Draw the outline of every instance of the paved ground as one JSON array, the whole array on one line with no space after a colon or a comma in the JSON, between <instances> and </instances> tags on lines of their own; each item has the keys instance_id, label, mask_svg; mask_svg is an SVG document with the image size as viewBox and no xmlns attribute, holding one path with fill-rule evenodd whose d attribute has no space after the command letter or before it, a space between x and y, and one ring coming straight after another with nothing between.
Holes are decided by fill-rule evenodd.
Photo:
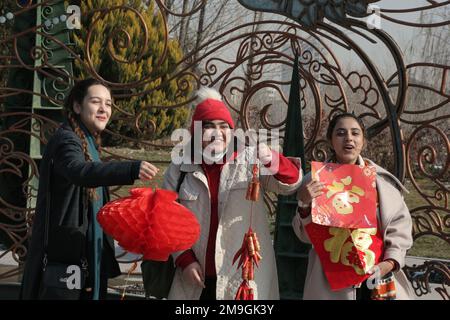
<instances>
[{"instance_id":1,"label":"paved ground","mask_svg":"<svg viewBox=\"0 0 450 320\"><path fill-rule=\"evenodd\" d=\"M123 275L110 281L110 285L120 288L126 285L127 288L136 289L137 291L142 291L142 282L140 263L138 263L138 267L133 271L129 277L127 275L132 263L121 263L120 265ZM17 268L18 264L12 257L13 256L9 253L0 258L0 275L4 274L4 273ZM406 264L410 266L422 264L426 259L421 257L414 257L408 256L406 259ZM442 298L434 289L432 293L421 297L417 297L417 299L424 300L442 300ZM0 283L21 282L18 275L5 278L1 278ZM121 261L131 261L136 260L139 256L131 254L127 254L119 259ZM117 253L121 252L121 247L116 247ZM431 284L432 289L440 286L439 285ZM0 250L0 256L4 253ZM450 264L450 261L446 260L444 261Z\"/></svg>"},{"instance_id":2,"label":"paved ground","mask_svg":"<svg viewBox=\"0 0 450 320\"><path fill-rule=\"evenodd\" d=\"M128 272L133 265L133 261L140 258L138 255L131 254L127 253L127 254L119 258L120 264L119 264L123 275L109 281L110 286L120 289L126 286L127 290L127 296L135 294L143 297L144 293L142 282L142 274L139 262L136 269L128 276ZM20 275L15 275L7 277L1 276L7 272L11 271L18 268L18 263L13 258L11 253L8 253L0 258L0 280L0 284L5 283L20 283L21 281ZM118 255L124 251L120 247L116 247L116 252ZM111 292L119 292L116 290L108 290ZM0 257L5 252L0 251ZM120 290L119 294L123 294L123 290Z\"/></svg>"}]
</instances>

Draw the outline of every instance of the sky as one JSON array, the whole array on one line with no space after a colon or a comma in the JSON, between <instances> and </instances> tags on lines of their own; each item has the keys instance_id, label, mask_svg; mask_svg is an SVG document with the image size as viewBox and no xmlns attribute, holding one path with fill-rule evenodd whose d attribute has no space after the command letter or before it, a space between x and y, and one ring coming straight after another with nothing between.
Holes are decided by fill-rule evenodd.
<instances>
[{"instance_id":1,"label":"sky","mask_svg":"<svg viewBox=\"0 0 450 320\"><path fill-rule=\"evenodd\" d=\"M409 63L421 58L416 56L414 57L410 56L406 51L420 30L419 28L411 27L397 24L381 18L381 29L390 35L395 41L403 52L408 63ZM359 37L355 37L354 39L358 39L357 43L365 49L365 50L380 67L390 68L384 65L387 63L386 58L389 52L378 45L374 46L367 41ZM429 5L428 1L422 0L383 0L375 3L373 3L383 9L390 9L411 8ZM410 12L412 13L393 14L389 14L391 17L412 22L418 22L420 13L418 12ZM342 60L351 63L354 61L351 55L346 54L346 50L341 48L335 48ZM414 46L420 46L420 43L414 43Z\"/></svg>"},{"instance_id":2,"label":"sky","mask_svg":"<svg viewBox=\"0 0 450 320\"><path fill-rule=\"evenodd\" d=\"M391 22L381 17L381 29L391 36L402 52L404 57L406 64L422 61L423 59L420 55L423 51L423 38L417 36L421 32L421 28L407 26ZM366 53L382 73L385 78L389 77L395 69L395 63L388 49L382 43L378 38L373 38L378 42L375 46L362 37L350 32L346 32ZM345 49L329 41L326 41L338 58L343 68L348 71L353 70L357 70L363 68L363 63L354 53L350 53ZM383 9L404 9L428 6L431 4L426 0L383 0L372 4L378 6ZM410 22L419 22L420 12L409 12L400 14L388 13L390 17ZM277 15L265 14L265 20L271 17L284 19L284 17ZM412 54L409 50L412 44L415 50L415 54ZM444 9L441 8L425 11L429 13ZM442 3L447 0L437 0Z\"/></svg>"},{"instance_id":3,"label":"sky","mask_svg":"<svg viewBox=\"0 0 450 320\"><path fill-rule=\"evenodd\" d=\"M420 32L420 28L406 26L397 24L381 18L381 29L390 35L398 45L403 53L407 64L421 60L421 57L411 55L408 50L411 43L420 51L421 42L413 42L418 39L416 35ZM387 73L394 68L394 62L390 56L389 51L382 45L372 45L365 39L359 36L350 35L360 47L365 51L381 70ZM427 0L382 0L373 4L385 9L404 9L431 5ZM341 63L349 68L358 68L357 64L363 64L354 55L349 54L347 50L337 45L327 42L332 46L333 50L338 56ZM410 12L412 13L393 14L389 14L391 17L412 22L418 22L419 18L420 12ZM274 14L264 13L264 19L268 20L274 18L284 20L284 16ZM234 57L236 48L230 47L228 52L223 53L225 56ZM438 0L438 2L443 2L446 0ZM247 18L252 19L251 14Z\"/></svg>"},{"instance_id":4,"label":"sky","mask_svg":"<svg viewBox=\"0 0 450 320\"><path fill-rule=\"evenodd\" d=\"M393 38L394 42L398 45L403 54L405 63L408 64L415 62L424 61L422 57L412 55L408 49L412 44L420 54L424 45L423 38L417 37L421 29L394 23L382 18L381 23L381 29ZM373 38L379 42L375 45L370 44L367 40L360 36L347 32L350 37L359 45L370 58L381 72L382 76L387 79L397 70L392 56L378 38ZM367 72L361 60L353 53L349 54L348 50L337 45L327 42L332 48L340 63L345 75L354 70ZM384 0L374 3L384 9L404 9L429 6L429 2L425 0ZM410 12L408 13L396 14L388 13L390 17L410 22L419 22L420 12ZM230 46L227 50L221 53L221 58L232 61L236 57L237 47ZM276 19L280 20L284 20L285 16L265 13L264 20ZM280 71L270 75L271 79L279 77L286 81L285 72L280 69ZM287 66L287 80L291 75L291 69ZM250 21L254 15L250 14L246 17ZM289 90L289 86L283 86L283 89ZM439 0L439 2L444 2L444 0ZM287 90L284 94L288 95Z\"/></svg>"}]
</instances>

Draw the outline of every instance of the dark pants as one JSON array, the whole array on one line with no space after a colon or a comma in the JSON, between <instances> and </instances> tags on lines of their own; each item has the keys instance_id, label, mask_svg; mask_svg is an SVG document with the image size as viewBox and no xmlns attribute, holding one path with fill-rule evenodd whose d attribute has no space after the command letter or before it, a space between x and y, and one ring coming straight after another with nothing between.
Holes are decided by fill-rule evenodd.
<instances>
[{"instance_id":1,"label":"dark pants","mask_svg":"<svg viewBox=\"0 0 450 320\"><path fill-rule=\"evenodd\" d=\"M207 277L205 280L205 287L202 292L200 299L201 300L216 300L216 284L217 278L215 277Z\"/></svg>"},{"instance_id":2,"label":"dark pants","mask_svg":"<svg viewBox=\"0 0 450 320\"><path fill-rule=\"evenodd\" d=\"M99 301L100 300L106 300L107 298L107 289L108 277L104 275L103 274L100 278ZM80 296L80 300L92 300L93 298L93 291L87 291L83 289L81 292Z\"/></svg>"},{"instance_id":3,"label":"dark pants","mask_svg":"<svg viewBox=\"0 0 450 320\"><path fill-rule=\"evenodd\" d=\"M356 289L356 300L368 301L371 300L371 290L367 287L367 283L365 282L361 284L361 287Z\"/></svg>"}]
</instances>

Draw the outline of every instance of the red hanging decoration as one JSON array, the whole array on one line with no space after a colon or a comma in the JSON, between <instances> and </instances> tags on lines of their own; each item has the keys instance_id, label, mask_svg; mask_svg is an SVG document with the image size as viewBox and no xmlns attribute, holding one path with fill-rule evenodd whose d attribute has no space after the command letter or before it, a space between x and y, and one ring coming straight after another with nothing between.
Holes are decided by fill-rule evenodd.
<instances>
[{"instance_id":1,"label":"red hanging decoration","mask_svg":"<svg viewBox=\"0 0 450 320\"><path fill-rule=\"evenodd\" d=\"M237 291L235 298L235 300L254 300L254 294L249 282L250 280L254 280L254 271L262 258L260 254L260 245L256 234L250 226L247 233L244 236L243 242L241 247L235 255L233 259L233 265L239 259L237 268L242 268L242 277L243 281ZM248 187L246 195L246 199L253 202L257 201L259 197L260 183L258 179L258 165L254 164L252 168L252 179ZM253 203L252 204L252 210L253 208Z\"/></svg>"},{"instance_id":2,"label":"red hanging decoration","mask_svg":"<svg viewBox=\"0 0 450 320\"><path fill-rule=\"evenodd\" d=\"M262 258L260 254L260 245L256 233L253 232L251 228L249 228L248 232L245 234L243 242L241 247L235 255L233 259L233 265L239 259L237 268L242 268L242 277L243 281L241 284L235 297L235 300L253 300L253 289L249 285L249 281L254 279L254 271L255 267L258 267L259 263Z\"/></svg>"},{"instance_id":3,"label":"red hanging decoration","mask_svg":"<svg viewBox=\"0 0 450 320\"><path fill-rule=\"evenodd\" d=\"M130 191L131 195L108 203L99 211L97 218L104 231L118 241L119 245L129 252L143 254L144 259L160 261L166 261L171 253L188 249L196 242L200 234L200 226L194 214L188 209L177 202L177 193L169 190L158 189L153 192L151 188L135 188Z\"/></svg>"},{"instance_id":4,"label":"red hanging decoration","mask_svg":"<svg viewBox=\"0 0 450 320\"><path fill-rule=\"evenodd\" d=\"M252 170L252 181L249 183L246 195L246 200L253 201L257 201L259 197L260 183L258 179L258 166L254 163Z\"/></svg>"}]
</instances>

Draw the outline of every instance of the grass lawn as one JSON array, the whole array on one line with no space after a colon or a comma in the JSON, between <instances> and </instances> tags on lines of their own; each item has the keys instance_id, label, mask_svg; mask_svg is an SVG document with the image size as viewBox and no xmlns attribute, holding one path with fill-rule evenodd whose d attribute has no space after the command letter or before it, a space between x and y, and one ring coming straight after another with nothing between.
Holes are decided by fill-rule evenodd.
<instances>
[{"instance_id":1,"label":"grass lawn","mask_svg":"<svg viewBox=\"0 0 450 320\"><path fill-rule=\"evenodd\" d=\"M157 166L160 170L155 179L145 183L138 181L132 186L124 186L117 189L113 189L113 198L128 196L130 188L148 186L154 188L161 188L164 173L170 162L170 150L154 150L150 151L142 149L140 150L120 148L107 148L102 156L106 156L110 153L125 159L134 159L145 160L152 163ZM447 242L434 236L423 236L415 241L414 246L408 251L408 255L427 257L450 259L450 243ZM408 180L405 184L410 193L405 196L405 201L410 209L420 206L427 205L427 203ZM423 191L429 194L434 194L434 185L430 180L423 179L418 181L418 183ZM275 219L272 217L269 218L271 224L275 224ZM447 227L446 232L450 231ZM441 217L444 218L443 212Z\"/></svg>"},{"instance_id":2,"label":"grass lawn","mask_svg":"<svg viewBox=\"0 0 450 320\"><path fill-rule=\"evenodd\" d=\"M412 248L408 251L408 255L446 259L450 259L450 243L436 236L426 235L416 239ZM409 208L412 209L422 206L428 206L430 205L420 194L410 181L406 181L405 185L410 193L405 195L405 201ZM420 188L421 191L428 195L434 195L437 186L430 180L426 179L420 179L416 181ZM444 218L450 214L446 214L442 211L439 212L441 220L441 225L444 226ZM443 201L439 202L434 200L435 204L441 206L446 206ZM448 234L450 233L450 228L444 228L444 232ZM415 216L423 213L420 212L413 212Z\"/></svg>"}]
</instances>

